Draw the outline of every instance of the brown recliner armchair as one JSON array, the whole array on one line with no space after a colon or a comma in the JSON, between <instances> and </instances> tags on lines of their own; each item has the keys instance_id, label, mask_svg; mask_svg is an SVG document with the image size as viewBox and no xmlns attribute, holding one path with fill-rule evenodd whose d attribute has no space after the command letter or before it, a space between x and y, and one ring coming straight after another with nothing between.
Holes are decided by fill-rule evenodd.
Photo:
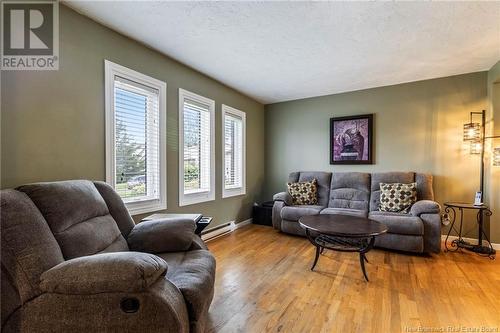
<instances>
[{"instance_id":1,"label":"brown recliner armchair","mask_svg":"<svg viewBox=\"0 0 500 333\"><path fill-rule=\"evenodd\" d=\"M135 225L121 199L110 186L102 182L76 180L25 185L13 190L1 190L1 325L4 332L177 332L204 332L214 288L215 260L199 237L194 234L195 222L188 220L161 220L146 222Z\"/></svg>"}]
</instances>

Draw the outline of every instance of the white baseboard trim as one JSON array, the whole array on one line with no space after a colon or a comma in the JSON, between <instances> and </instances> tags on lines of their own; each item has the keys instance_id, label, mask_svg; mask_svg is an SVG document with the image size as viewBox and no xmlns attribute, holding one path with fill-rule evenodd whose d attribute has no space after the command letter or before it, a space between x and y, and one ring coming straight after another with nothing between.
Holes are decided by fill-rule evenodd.
<instances>
[{"instance_id":1,"label":"white baseboard trim","mask_svg":"<svg viewBox=\"0 0 500 333\"><path fill-rule=\"evenodd\" d=\"M236 228L234 229L238 229L247 225L252 224L253 220L252 218L245 220L238 223L236 223Z\"/></svg>"},{"instance_id":2,"label":"white baseboard trim","mask_svg":"<svg viewBox=\"0 0 500 333\"><path fill-rule=\"evenodd\" d=\"M224 235L226 235L234 231L235 230L252 223L252 219L251 218L238 223L236 223L233 221L226 223L226 224L209 229L204 232L201 237L203 241L207 242L220 237Z\"/></svg>"},{"instance_id":3,"label":"white baseboard trim","mask_svg":"<svg viewBox=\"0 0 500 333\"><path fill-rule=\"evenodd\" d=\"M462 237L462 239L473 244L475 244L477 243L477 239L471 238ZM493 248L496 250L500 250L500 244L498 243L491 243ZM449 242L450 240L452 241L459 238L456 236L452 236L451 234L448 238ZM445 235L441 235L441 239L444 241L445 241L447 236ZM486 240L483 240L483 245L487 246L488 244Z\"/></svg>"}]
</instances>

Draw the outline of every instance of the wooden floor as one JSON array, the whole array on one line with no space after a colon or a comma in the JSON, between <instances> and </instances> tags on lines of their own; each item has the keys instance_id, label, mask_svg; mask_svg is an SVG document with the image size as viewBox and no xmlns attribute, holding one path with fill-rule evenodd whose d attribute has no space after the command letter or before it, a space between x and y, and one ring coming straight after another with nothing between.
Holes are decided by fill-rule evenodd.
<instances>
[{"instance_id":1,"label":"wooden floor","mask_svg":"<svg viewBox=\"0 0 500 333\"><path fill-rule=\"evenodd\" d=\"M468 253L443 253L433 256L415 256L380 250L373 250L368 253L367 271L371 282L364 281L359 265L359 259L357 253L341 253L327 250L320 258L314 272L309 270L314 254L312 245L304 238L279 233L269 227L252 225L207 243L217 260L217 269L215 294L210 313L209 332L432 332L466 332L462 329L490 329L494 332L500 332L500 259L492 260Z\"/></svg>"}]
</instances>

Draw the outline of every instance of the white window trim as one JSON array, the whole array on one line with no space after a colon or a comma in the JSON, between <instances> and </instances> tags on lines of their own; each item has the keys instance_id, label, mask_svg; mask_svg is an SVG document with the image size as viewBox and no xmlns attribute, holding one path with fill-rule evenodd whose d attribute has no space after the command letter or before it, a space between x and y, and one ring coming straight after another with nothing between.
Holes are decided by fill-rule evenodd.
<instances>
[{"instance_id":1,"label":"white window trim","mask_svg":"<svg viewBox=\"0 0 500 333\"><path fill-rule=\"evenodd\" d=\"M246 113L242 111L224 104L222 104L222 170L222 198L227 198L246 194ZM225 182L225 172L224 168L225 164L225 114L233 115L242 119L242 183L241 187L230 188L226 189Z\"/></svg>"},{"instance_id":2,"label":"white window trim","mask_svg":"<svg viewBox=\"0 0 500 333\"><path fill-rule=\"evenodd\" d=\"M179 206L185 206L215 200L215 101L191 92L181 88L179 88ZM210 191L202 191L186 194L184 194L184 118L183 105L186 98L190 99L209 106L210 118Z\"/></svg>"},{"instance_id":3,"label":"white window trim","mask_svg":"<svg viewBox=\"0 0 500 333\"><path fill-rule=\"evenodd\" d=\"M159 149L160 171L160 198L151 200L142 200L126 203L126 207L131 215L141 214L167 209L167 182L166 145L166 124L167 120L166 113L166 83L107 60L105 60L105 109L106 139L106 182L115 189L115 121L114 98L114 77L117 75L156 89L159 91L159 118L160 144Z\"/></svg>"}]
</instances>

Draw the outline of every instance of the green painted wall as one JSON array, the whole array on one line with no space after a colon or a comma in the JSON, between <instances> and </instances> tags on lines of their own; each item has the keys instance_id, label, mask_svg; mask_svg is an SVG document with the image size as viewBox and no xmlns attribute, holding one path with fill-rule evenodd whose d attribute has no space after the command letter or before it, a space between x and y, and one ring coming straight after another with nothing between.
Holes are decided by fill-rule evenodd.
<instances>
[{"instance_id":1,"label":"green painted wall","mask_svg":"<svg viewBox=\"0 0 500 333\"><path fill-rule=\"evenodd\" d=\"M489 110L488 117L490 121L489 136L500 135L500 60L488 71L488 96ZM487 176L489 176L489 187L490 199L489 201L493 214L490 221L490 236L496 243L500 243L500 167L491 166L488 162ZM500 147L500 138L488 141L485 146L490 152L493 147ZM487 161L489 162L489 154L486 154Z\"/></svg>"},{"instance_id":2,"label":"green painted wall","mask_svg":"<svg viewBox=\"0 0 500 333\"><path fill-rule=\"evenodd\" d=\"M1 100L2 119L1 124L1 188L14 187L28 182L49 181L80 178L105 180L104 73L104 58L164 81L167 83L167 128L168 212L198 212L215 217L215 224L227 222L232 220L241 221L251 217L251 206L260 196L264 175L264 109L263 105L210 78L105 27L61 5L60 10L60 71L3 72L1 80L2 85ZM216 100L216 201L179 208L178 203L178 91L180 87ZM221 156L221 107L223 103L247 112L247 195L221 200L222 175Z\"/></svg>"},{"instance_id":3,"label":"green painted wall","mask_svg":"<svg viewBox=\"0 0 500 333\"><path fill-rule=\"evenodd\" d=\"M441 203L448 201L471 201L479 187L479 155L472 156L468 152L468 146L462 143L462 125L468 121L470 111L479 111L487 107L487 71L364 90L266 105L266 176L265 197L270 198L273 193L284 190L288 172L300 170L348 171L372 172L377 171L404 171L409 170L432 173L435 177L434 186L436 200ZM375 165L355 165L335 166L329 165L329 118L334 117L361 114L374 113ZM467 226L472 228L470 236L475 236L475 229L471 219ZM495 241L500 242L498 236ZM500 215L500 211L494 213Z\"/></svg>"}]
</instances>

